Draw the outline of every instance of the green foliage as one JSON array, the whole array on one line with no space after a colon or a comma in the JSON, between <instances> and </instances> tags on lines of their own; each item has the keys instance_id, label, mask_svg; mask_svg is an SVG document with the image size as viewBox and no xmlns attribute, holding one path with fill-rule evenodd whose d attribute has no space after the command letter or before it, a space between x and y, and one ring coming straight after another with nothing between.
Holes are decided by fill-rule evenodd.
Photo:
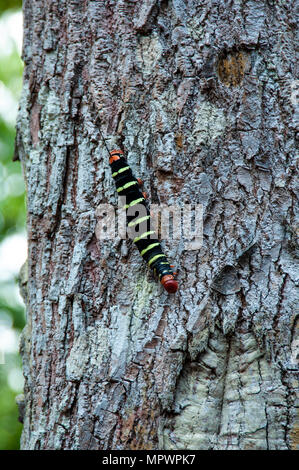
<instances>
[{"instance_id":1,"label":"green foliage","mask_svg":"<svg viewBox=\"0 0 299 470\"><path fill-rule=\"evenodd\" d=\"M22 0L1 0L0 5L0 15L5 11L11 9L20 9L22 6Z\"/></svg>"},{"instance_id":2,"label":"green foliage","mask_svg":"<svg viewBox=\"0 0 299 470\"><path fill-rule=\"evenodd\" d=\"M25 193L20 162L13 162L15 133L15 127L2 108L2 114L0 114L0 243L7 240L9 236L24 230L25 224ZM21 392L20 387L14 377L20 373L21 361L17 352L4 353L4 364L0 363L0 449L18 449L22 426L18 421L18 411L15 401L15 396ZM16 298L16 279L12 277L0 281L0 328L12 333L15 337L19 335L24 325L24 309ZM9 53L0 49L0 83L1 91L4 91L12 102L18 100L21 88L23 64L14 44ZM6 10L21 8L21 0L0 0L0 15Z\"/></svg>"},{"instance_id":3,"label":"green foliage","mask_svg":"<svg viewBox=\"0 0 299 470\"><path fill-rule=\"evenodd\" d=\"M13 162L12 160L14 152L15 129L10 126L0 117L0 204L0 242L11 233L19 230L25 226L25 210L24 187L20 162Z\"/></svg>"},{"instance_id":4,"label":"green foliage","mask_svg":"<svg viewBox=\"0 0 299 470\"><path fill-rule=\"evenodd\" d=\"M8 383L9 371L12 371L16 367L20 368L20 364L19 357L15 355L5 355L5 364L0 364L0 387L1 391L0 398L0 450L11 450L19 448L19 442L22 426L18 419L18 411L15 400L17 392L13 391Z\"/></svg>"},{"instance_id":5,"label":"green foliage","mask_svg":"<svg viewBox=\"0 0 299 470\"><path fill-rule=\"evenodd\" d=\"M16 304L12 304L8 302L5 298L0 296L0 311L2 316L5 314L11 317L12 323L11 327L15 329L19 332L24 326L24 310L20 305ZM5 285L5 283L1 283L3 288Z\"/></svg>"},{"instance_id":6,"label":"green foliage","mask_svg":"<svg viewBox=\"0 0 299 470\"><path fill-rule=\"evenodd\" d=\"M21 77L23 69L23 65L21 61L18 52L14 46L13 52L7 56L2 56L1 58L0 79L3 83L6 86L12 91L14 95L19 95L21 88Z\"/></svg>"}]
</instances>

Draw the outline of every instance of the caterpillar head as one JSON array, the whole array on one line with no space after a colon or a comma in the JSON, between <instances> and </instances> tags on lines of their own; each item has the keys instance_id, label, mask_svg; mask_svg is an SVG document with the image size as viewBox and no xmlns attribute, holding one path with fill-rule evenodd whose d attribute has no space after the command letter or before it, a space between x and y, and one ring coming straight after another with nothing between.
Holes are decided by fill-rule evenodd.
<instances>
[{"instance_id":1,"label":"caterpillar head","mask_svg":"<svg viewBox=\"0 0 299 470\"><path fill-rule=\"evenodd\" d=\"M173 275L164 275L161 279L161 283L165 289L168 293L174 293L177 291L178 287L178 282L175 280Z\"/></svg>"},{"instance_id":2,"label":"caterpillar head","mask_svg":"<svg viewBox=\"0 0 299 470\"><path fill-rule=\"evenodd\" d=\"M122 150L119 149L115 149L110 152L109 164L112 164L113 162L114 161L119 160L123 154L124 154Z\"/></svg>"}]
</instances>

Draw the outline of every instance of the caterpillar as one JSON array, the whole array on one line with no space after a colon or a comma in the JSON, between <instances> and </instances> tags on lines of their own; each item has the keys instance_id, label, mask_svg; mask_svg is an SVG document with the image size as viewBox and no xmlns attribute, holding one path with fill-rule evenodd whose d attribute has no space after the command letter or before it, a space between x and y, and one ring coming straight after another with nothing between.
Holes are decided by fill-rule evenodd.
<instances>
[{"instance_id":1,"label":"caterpillar","mask_svg":"<svg viewBox=\"0 0 299 470\"><path fill-rule=\"evenodd\" d=\"M124 208L128 210L130 208L139 205L144 206L144 215L136 220L136 217L127 213L127 221L128 227L133 227L139 232L139 236L135 237L133 241L137 247L142 257L157 276L165 289L169 293L175 293L178 288L178 283L174 278L174 273L165 255L162 250L160 243L156 237L155 232L151 230L151 216L145 202L145 195L139 190L140 182L134 176L130 167L124 157L123 151L119 150L112 150L110 153L109 163L118 194L126 197L126 204Z\"/></svg>"}]
</instances>

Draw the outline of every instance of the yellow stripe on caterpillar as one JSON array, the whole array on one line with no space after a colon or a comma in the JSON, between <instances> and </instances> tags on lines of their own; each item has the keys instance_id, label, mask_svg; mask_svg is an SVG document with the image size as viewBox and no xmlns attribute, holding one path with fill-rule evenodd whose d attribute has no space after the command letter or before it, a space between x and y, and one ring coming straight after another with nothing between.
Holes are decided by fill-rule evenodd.
<instances>
[{"instance_id":1,"label":"yellow stripe on caterpillar","mask_svg":"<svg viewBox=\"0 0 299 470\"><path fill-rule=\"evenodd\" d=\"M119 174L123 173L123 172L128 170L131 168L128 166L123 168L122 168L118 171L113 173L112 176L113 177L117 176Z\"/></svg>"},{"instance_id":2,"label":"yellow stripe on caterpillar","mask_svg":"<svg viewBox=\"0 0 299 470\"><path fill-rule=\"evenodd\" d=\"M144 201L144 198L140 198L138 199L133 201L129 204L124 206L124 209L128 209L128 208L138 204L143 201Z\"/></svg>"},{"instance_id":3,"label":"yellow stripe on caterpillar","mask_svg":"<svg viewBox=\"0 0 299 470\"><path fill-rule=\"evenodd\" d=\"M149 267L154 261L155 261L160 258L162 257L166 257L165 256L164 254L159 254L155 256L148 262Z\"/></svg>"},{"instance_id":4,"label":"yellow stripe on caterpillar","mask_svg":"<svg viewBox=\"0 0 299 470\"><path fill-rule=\"evenodd\" d=\"M129 223L128 226L129 227L131 227L138 224L142 223L144 221L149 219L150 217L150 215L149 215L142 217Z\"/></svg>"},{"instance_id":5,"label":"yellow stripe on caterpillar","mask_svg":"<svg viewBox=\"0 0 299 470\"><path fill-rule=\"evenodd\" d=\"M123 190L128 188L134 185L138 184L138 182L136 181L132 181L127 183L122 187L117 189L117 193L118 192L124 191Z\"/></svg>"},{"instance_id":6,"label":"yellow stripe on caterpillar","mask_svg":"<svg viewBox=\"0 0 299 470\"><path fill-rule=\"evenodd\" d=\"M156 243L154 243L148 246L148 247L141 251L141 256L143 256L146 252L159 245L160 243L158 242Z\"/></svg>"},{"instance_id":7,"label":"yellow stripe on caterpillar","mask_svg":"<svg viewBox=\"0 0 299 470\"><path fill-rule=\"evenodd\" d=\"M119 193L125 189L127 189L131 187L132 186L134 186L134 184L138 184L137 181L130 181L130 182L125 184L125 185L120 188L119 188L115 190Z\"/></svg>"},{"instance_id":8,"label":"yellow stripe on caterpillar","mask_svg":"<svg viewBox=\"0 0 299 470\"><path fill-rule=\"evenodd\" d=\"M163 270L165 271L161 271L163 272L159 274L159 279L161 279L167 272L168 274L168 270ZM161 263L164 264L169 264L167 263Z\"/></svg>"},{"instance_id":9,"label":"yellow stripe on caterpillar","mask_svg":"<svg viewBox=\"0 0 299 470\"><path fill-rule=\"evenodd\" d=\"M155 233L154 231L147 231L149 232L144 232L141 236L137 237L132 241L135 243L136 243L141 239L147 237L147 236Z\"/></svg>"}]
</instances>

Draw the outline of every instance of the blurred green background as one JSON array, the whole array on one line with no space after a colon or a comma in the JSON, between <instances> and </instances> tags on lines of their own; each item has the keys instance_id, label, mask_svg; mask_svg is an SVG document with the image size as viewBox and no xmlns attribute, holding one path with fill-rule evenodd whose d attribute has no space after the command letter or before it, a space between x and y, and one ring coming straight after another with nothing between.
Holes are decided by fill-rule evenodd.
<instances>
[{"instance_id":1,"label":"blurred green background","mask_svg":"<svg viewBox=\"0 0 299 470\"><path fill-rule=\"evenodd\" d=\"M0 7L0 449L18 449L22 425L18 421L18 411L15 401L15 396L23 392L23 380L21 368L21 360L18 353L19 336L25 322L24 306L18 290L17 279L20 268L26 258L25 213L25 201L24 186L20 162L13 162L15 131L15 122L19 96L21 91L23 66L20 56L22 33L22 25L21 0L0 0Z\"/></svg>"}]
</instances>

